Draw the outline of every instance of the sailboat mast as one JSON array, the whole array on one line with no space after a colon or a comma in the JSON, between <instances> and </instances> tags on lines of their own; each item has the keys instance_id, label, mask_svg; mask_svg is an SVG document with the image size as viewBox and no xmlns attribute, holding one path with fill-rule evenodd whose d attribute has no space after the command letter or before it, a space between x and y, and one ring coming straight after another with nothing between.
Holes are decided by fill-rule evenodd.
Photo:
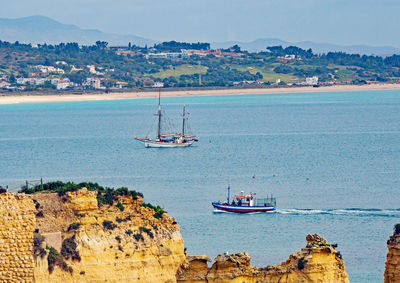
<instances>
[{"instance_id":1,"label":"sailboat mast","mask_svg":"<svg viewBox=\"0 0 400 283\"><path fill-rule=\"evenodd\" d=\"M185 134L185 106L183 106L183 116L182 131L182 136L186 135Z\"/></svg>"},{"instance_id":2,"label":"sailboat mast","mask_svg":"<svg viewBox=\"0 0 400 283\"><path fill-rule=\"evenodd\" d=\"M157 138L160 139L161 137L161 111L160 96L160 88L159 90L159 96L158 111L158 131Z\"/></svg>"}]
</instances>

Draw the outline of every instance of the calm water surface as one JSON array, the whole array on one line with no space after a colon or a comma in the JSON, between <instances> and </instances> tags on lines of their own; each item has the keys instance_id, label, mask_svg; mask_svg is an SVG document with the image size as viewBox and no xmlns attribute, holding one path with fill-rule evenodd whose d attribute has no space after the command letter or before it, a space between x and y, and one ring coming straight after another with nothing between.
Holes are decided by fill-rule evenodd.
<instances>
[{"instance_id":1,"label":"calm water surface","mask_svg":"<svg viewBox=\"0 0 400 283\"><path fill-rule=\"evenodd\" d=\"M190 126L200 139L196 146L183 149L146 149L132 138L155 132L154 115L156 108L156 99L30 104L0 105L0 184L5 185L42 177L46 180L96 181L108 186L126 186L143 192L147 201L163 206L181 225L185 244L190 254L207 254L214 258L218 253L248 251L252 256L252 264L259 266L274 265L286 260L289 255L305 246L307 233L319 233L333 243L337 243L346 263L351 282L382 282L387 250L386 243L394 224L400 222L400 90L380 91L220 96L181 98L162 98L164 109L175 125L180 126L181 106L185 104L190 113ZM212 212L211 201L226 198L226 188L229 183L233 193L241 190L257 192L259 196L273 193L278 202L278 212L271 214L238 215Z\"/></svg>"}]
</instances>

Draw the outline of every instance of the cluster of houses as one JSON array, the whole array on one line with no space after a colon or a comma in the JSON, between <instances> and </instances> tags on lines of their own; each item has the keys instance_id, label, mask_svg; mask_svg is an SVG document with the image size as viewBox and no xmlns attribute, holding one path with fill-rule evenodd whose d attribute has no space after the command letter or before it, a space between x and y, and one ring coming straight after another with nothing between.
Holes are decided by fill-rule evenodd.
<instances>
[{"instance_id":1,"label":"cluster of houses","mask_svg":"<svg viewBox=\"0 0 400 283\"><path fill-rule=\"evenodd\" d=\"M52 86L56 89L59 90L72 89L70 88L81 89L88 88L88 87L96 89L101 89L101 82L99 78L87 78L85 82L79 84L72 82L67 78L17 78L15 83L10 83L6 77L0 80L0 88L11 90L25 90L29 87L34 87L32 86L41 87L47 87Z\"/></svg>"},{"instance_id":2,"label":"cluster of houses","mask_svg":"<svg viewBox=\"0 0 400 283\"><path fill-rule=\"evenodd\" d=\"M276 61L285 63L293 60L301 61L303 59L300 56L292 54L288 54L284 56L278 56L276 60Z\"/></svg>"},{"instance_id":3,"label":"cluster of houses","mask_svg":"<svg viewBox=\"0 0 400 283\"><path fill-rule=\"evenodd\" d=\"M0 71L0 89L12 91L16 90L17 91L29 90L36 88L52 88L58 90L62 90L73 89L77 90L90 89L106 89L105 83L106 79L101 77L95 77L93 76L86 78L86 80L81 83L72 82L69 78L62 76L55 76L53 75L45 77L17 77L13 81L4 73ZM122 81L115 81L110 89L120 89L129 87L129 83ZM163 88L165 84L162 82L145 81L144 83L146 87Z\"/></svg>"},{"instance_id":4,"label":"cluster of houses","mask_svg":"<svg viewBox=\"0 0 400 283\"><path fill-rule=\"evenodd\" d=\"M27 77L20 77L12 78L7 76L4 72L0 72L0 89L13 90L25 90L37 87L53 88L58 90L73 89L85 89L89 88L96 89L106 89L102 84L103 78L95 76L99 76L104 75L104 72L114 72L114 69L106 69L92 65L85 66L92 76L87 78L83 83L74 83L68 78L64 76L67 69L71 73L84 70L71 65L70 67L65 61L58 61L54 63L57 67L54 66L36 65L31 67L32 70ZM119 88L126 87L125 82L117 82L116 87Z\"/></svg>"},{"instance_id":5,"label":"cluster of houses","mask_svg":"<svg viewBox=\"0 0 400 283\"><path fill-rule=\"evenodd\" d=\"M151 52L145 54L139 51L126 50L122 47L115 50L115 53L119 55L129 56L143 56L147 59L184 59L194 55L201 56L213 55L217 57L224 57L228 56L233 57L240 57L245 54L238 52L227 52L220 49L196 50L189 50L183 49L179 52L156 52L152 49L148 50Z\"/></svg>"}]
</instances>

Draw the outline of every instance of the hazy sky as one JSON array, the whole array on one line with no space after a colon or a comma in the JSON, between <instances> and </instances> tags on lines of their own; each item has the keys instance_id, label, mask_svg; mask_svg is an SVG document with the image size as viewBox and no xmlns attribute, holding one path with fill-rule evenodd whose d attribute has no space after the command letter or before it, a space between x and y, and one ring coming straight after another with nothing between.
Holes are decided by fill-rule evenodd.
<instances>
[{"instance_id":1,"label":"hazy sky","mask_svg":"<svg viewBox=\"0 0 400 283\"><path fill-rule=\"evenodd\" d=\"M136 35L157 40L216 41L225 41L230 40L249 41L259 38L278 38L290 41L299 41L308 40L341 44L391 45L400 47L400 0L237 0L85 0L0 0L0 17L7 18L14 18L35 15L42 15L47 16L66 24L75 24L82 28L100 29L105 32Z\"/></svg>"}]
</instances>

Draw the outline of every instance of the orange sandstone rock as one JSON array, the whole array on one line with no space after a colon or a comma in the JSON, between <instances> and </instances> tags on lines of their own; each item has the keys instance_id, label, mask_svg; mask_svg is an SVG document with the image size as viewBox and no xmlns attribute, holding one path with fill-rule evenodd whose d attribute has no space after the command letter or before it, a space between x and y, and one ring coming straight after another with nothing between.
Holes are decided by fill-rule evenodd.
<instances>
[{"instance_id":1,"label":"orange sandstone rock","mask_svg":"<svg viewBox=\"0 0 400 283\"><path fill-rule=\"evenodd\" d=\"M396 233L396 228L394 232L394 233L389 239L387 242L388 247L388 251L386 264L385 268L384 281L386 283L396 283L400 282L400 233ZM396 226L399 225L398 223Z\"/></svg>"},{"instance_id":2,"label":"orange sandstone rock","mask_svg":"<svg viewBox=\"0 0 400 283\"><path fill-rule=\"evenodd\" d=\"M58 282L62 283L77 282L186 282L205 282L210 283L239 282L255 283L270 282L341 282L348 283L348 278L341 255L325 239L318 235L307 235L307 247L290 256L286 262L276 266L268 266L264 268L252 267L250 263L251 257L247 253L227 254L217 256L213 265L208 268L209 256L189 256L184 251L184 243L175 219L164 213L161 218L154 218L154 210L141 206L143 199L133 200L131 196L119 196L119 200L124 206L123 212L114 205L103 205L99 207L97 201L97 193L85 189L69 193L61 197L54 193L44 193L29 195L4 193L0 195L0 261L0 282ZM73 238L79 257L64 257L67 268L55 267L51 274L48 269L48 252L33 259L33 233L36 227L40 233L45 234L49 242L57 242L49 236L60 235L62 240ZM388 257L388 265L394 268L390 274L395 274L398 267L396 256L390 262ZM393 239L393 256L398 255L398 238ZM398 279L397 275L387 275L394 280Z\"/></svg>"},{"instance_id":3,"label":"orange sandstone rock","mask_svg":"<svg viewBox=\"0 0 400 283\"><path fill-rule=\"evenodd\" d=\"M246 253L229 254L219 255L215 258L215 263L205 273L204 264L200 270L199 264L195 265L189 260L189 268L178 276L178 282L182 283L197 282L217 283L240 282L254 283L293 282L317 282L336 283L341 282L345 283L349 282L348 276L345 270L344 262L339 253L321 236L315 234L307 236L307 247L289 257L288 261L276 266L268 266L264 268L252 267L250 264L251 257ZM195 276L197 270L199 276Z\"/></svg>"}]
</instances>

